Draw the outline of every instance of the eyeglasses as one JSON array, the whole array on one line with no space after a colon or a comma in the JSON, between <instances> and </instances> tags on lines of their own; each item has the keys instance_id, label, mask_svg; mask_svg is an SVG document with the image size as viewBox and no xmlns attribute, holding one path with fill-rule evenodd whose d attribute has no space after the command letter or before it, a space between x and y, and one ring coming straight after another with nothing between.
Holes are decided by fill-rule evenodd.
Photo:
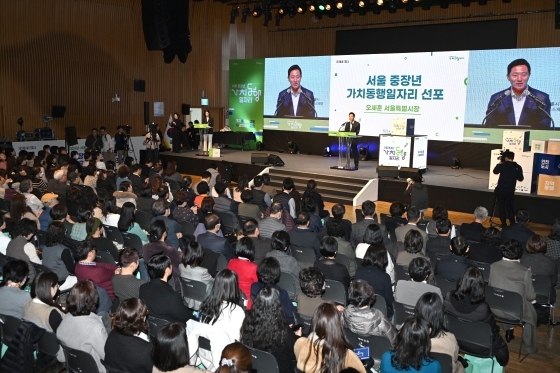
<instances>
[{"instance_id":1,"label":"eyeglasses","mask_svg":"<svg viewBox=\"0 0 560 373\"><path fill-rule=\"evenodd\" d=\"M529 76L531 74L527 72L522 72L524 73L512 73L511 76L513 78L518 78L519 76L524 77L524 78Z\"/></svg>"}]
</instances>

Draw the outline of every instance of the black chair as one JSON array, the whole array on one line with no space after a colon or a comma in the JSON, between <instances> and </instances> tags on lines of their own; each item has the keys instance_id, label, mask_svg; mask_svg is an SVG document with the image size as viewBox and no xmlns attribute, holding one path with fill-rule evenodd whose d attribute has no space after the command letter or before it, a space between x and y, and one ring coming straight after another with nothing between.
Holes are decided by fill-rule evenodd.
<instances>
[{"instance_id":1,"label":"black chair","mask_svg":"<svg viewBox=\"0 0 560 373\"><path fill-rule=\"evenodd\" d=\"M400 265L395 265L395 281L403 280L408 281L412 280L408 272L408 267L398 266Z\"/></svg>"},{"instance_id":2,"label":"black chair","mask_svg":"<svg viewBox=\"0 0 560 373\"><path fill-rule=\"evenodd\" d=\"M104 202L104 201L110 194L106 189L102 188L96 188L97 195L100 202Z\"/></svg>"},{"instance_id":3,"label":"black chair","mask_svg":"<svg viewBox=\"0 0 560 373\"><path fill-rule=\"evenodd\" d=\"M10 211L10 209L8 205L4 199L0 199L0 211L4 212L5 213L9 213Z\"/></svg>"},{"instance_id":4,"label":"black chair","mask_svg":"<svg viewBox=\"0 0 560 373\"><path fill-rule=\"evenodd\" d=\"M38 230L36 236L39 243L39 245L44 246L46 245L46 231Z\"/></svg>"},{"instance_id":5,"label":"black chair","mask_svg":"<svg viewBox=\"0 0 560 373\"><path fill-rule=\"evenodd\" d=\"M311 325L311 317L306 316L294 311L293 313L296 324L300 324L303 325L302 332L302 336L307 336L309 333Z\"/></svg>"},{"instance_id":6,"label":"black chair","mask_svg":"<svg viewBox=\"0 0 560 373\"><path fill-rule=\"evenodd\" d=\"M451 255L451 252L445 254L429 252L427 255L429 257L431 264L432 268L435 269L437 262L443 260L447 258Z\"/></svg>"},{"instance_id":7,"label":"black chair","mask_svg":"<svg viewBox=\"0 0 560 373\"><path fill-rule=\"evenodd\" d=\"M375 302L372 307L372 308L380 310L386 317L387 315L387 304L385 299L383 296L376 294L375 297Z\"/></svg>"},{"instance_id":8,"label":"black chair","mask_svg":"<svg viewBox=\"0 0 560 373\"><path fill-rule=\"evenodd\" d=\"M110 253L103 251L96 251L96 257L95 261L98 262L103 263L114 264L116 263L113 257Z\"/></svg>"},{"instance_id":9,"label":"black chair","mask_svg":"<svg viewBox=\"0 0 560 373\"><path fill-rule=\"evenodd\" d=\"M67 373L99 373L98 367L93 357L88 353L83 351L70 348L61 343L61 346L63 350L66 362L65 363Z\"/></svg>"},{"instance_id":10,"label":"black chair","mask_svg":"<svg viewBox=\"0 0 560 373\"><path fill-rule=\"evenodd\" d=\"M37 274L40 272L51 271L49 268L41 264L33 263L35 262L30 262L33 266L34 267Z\"/></svg>"},{"instance_id":11,"label":"black chair","mask_svg":"<svg viewBox=\"0 0 560 373\"><path fill-rule=\"evenodd\" d=\"M105 237L99 237L94 239L97 251L101 251L109 253L113 257L114 261L114 262L118 262L119 258L119 252L117 247L112 240L109 239Z\"/></svg>"},{"instance_id":12,"label":"black chair","mask_svg":"<svg viewBox=\"0 0 560 373\"><path fill-rule=\"evenodd\" d=\"M186 306L189 299L201 302L206 298L206 289L207 287L205 283L199 281L187 279L188 278L179 277L180 283L181 293L183 300ZM197 308L193 308L198 311L198 306Z\"/></svg>"},{"instance_id":13,"label":"black chair","mask_svg":"<svg viewBox=\"0 0 560 373\"><path fill-rule=\"evenodd\" d=\"M365 336L359 335L353 332L347 328L343 328L344 333L346 337L354 349L367 347L369 350L370 357L377 360L381 360L383 354L391 349L391 343L389 339L385 337L381 336L377 336L369 335Z\"/></svg>"},{"instance_id":14,"label":"black chair","mask_svg":"<svg viewBox=\"0 0 560 373\"><path fill-rule=\"evenodd\" d=\"M49 332L45 332L37 344L37 350L38 352L52 357L56 357L60 349L60 345L57 339L56 334Z\"/></svg>"},{"instance_id":15,"label":"black chair","mask_svg":"<svg viewBox=\"0 0 560 373\"><path fill-rule=\"evenodd\" d=\"M555 290L551 283L550 277L546 275L538 274L532 274L532 281L534 290L537 296L537 303L544 307L549 308L550 313L549 318L548 327L549 325L549 335L554 324L555 304L552 304L551 301L552 292L555 292Z\"/></svg>"},{"instance_id":16,"label":"black chair","mask_svg":"<svg viewBox=\"0 0 560 373\"><path fill-rule=\"evenodd\" d=\"M256 373L279 373L279 369L277 361L275 357L271 354L267 352L259 350L246 346L251 352L252 358L252 368L251 372Z\"/></svg>"},{"instance_id":17,"label":"black chair","mask_svg":"<svg viewBox=\"0 0 560 373\"><path fill-rule=\"evenodd\" d=\"M415 312L414 307L412 306L407 305L395 301L394 303L393 301L393 308L394 312L393 317L393 323L398 329L403 324L407 317L412 316L414 316Z\"/></svg>"},{"instance_id":18,"label":"black chair","mask_svg":"<svg viewBox=\"0 0 560 373\"><path fill-rule=\"evenodd\" d=\"M141 240L139 236L135 234L131 233L122 233L122 237L124 242L124 246L127 247L135 248L138 250L140 259L141 258L143 258L143 245Z\"/></svg>"},{"instance_id":19,"label":"black chair","mask_svg":"<svg viewBox=\"0 0 560 373\"><path fill-rule=\"evenodd\" d=\"M239 230L239 223L237 217L233 212L227 211L216 212L216 213L220 219L221 226L224 235L237 233Z\"/></svg>"},{"instance_id":20,"label":"black chair","mask_svg":"<svg viewBox=\"0 0 560 373\"><path fill-rule=\"evenodd\" d=\"M483 276L485 282L488 283L489 279L490 269L490 265L492 264L488 263L480 262L468 259L467 262L468 264L477 268L482 272Z\"/></svg>"},{"instance_id":21,"label":"black chair","mask_svg":"<svg viewBox=\"0 0 560 373\"><path fill-rule=\"evenodd\" d=\"M430 352L430 357L440 363L442 373L453 373L453 369L452 360L451 356L446 354L440 353Z\"/></svg>"},{"instance_id":22,"label":"black chair","mask_svg":"<svg viewBox=\"0 0 560 373\"><path fill-rule=\"evenodd\" d=\"M331 280L325 279L325 291L321 299L327 300L331 300L336 303L341 305L346 306L347 295L345 287L342 283L338 281Z\"/></svg>"},{"instance_id":23,"label":"black chair","mask_svg":"<svg viewBox=\"0 0 560 373\"><path fill-rule=\"evenodd\" d=\"M16 333L19 327L22 322L22 320L12 316L6 315L0 315L0 319L2 319L0 326L2 332L1 335L1 341L4 345L8 345Z\"/></svg>"},{"instance_id":24,"label":"black chair","mask_svg":"<svg viewBox=\"0 0 560 373\"><path fill-rule=\"evenodd\" d=\"M362 265L363 259L359 258L355 258L356 266L356 268L360 267Z\"/></svg>"},{"instance_id":25,"label":"black chair","mask_svg":"<svg viewBox=\"0 0 560 373\"><path fill-rule=\"evenodd\" d=\"M193 227L192 223L191 223L187 221L182 220L178 221L182 228L182 233L185 234L193 235L194 233L195 228Z\"/></svg>"},{"instance_id":26,"label":"black chair","mask_svg":"<svg viewBox=\"0 0 560 373\"><path fill-rule=\"evenodd\" d=\"M345 266L348 271L350 272L350 260L346 255L338 253L335 258L335 262L336 262Z\"/></svg>"},{"instance_id":27,"label":"black chair","mask_svg":"<svg viewBox=\"0 0 560 373\"><path fill-rule=\"evenodd\" d=\"M149 327L149 333L151 338L155 338L156 336L158 331L164 326L170 323L170 322L164 319L163 319L148 315L147 319Z\"/></svg>"},{"instance_id":28,"label":"black chair","mask_svg":"<svg viewBox=\"0 0 560 373\"><path fill-rule=\"evenodd\" d=\"M457 282L455 281L451 281L444 278L442 276L436 275L435 277L436 285L441 291L443 297L445 298L448 292L455 291Z\"/></svg>"},{"instance_id":29,"label":"black chair","mask_svg":"<svg viewBox=\"0 0 560 373\"><path fill-rule=\"evenodd\" d=\"M363 216L361 208L357 208L355 209L354 209L356 221L356 223L358 223L364 220L364 216Z\"/></svg>"},{"instance_id":30,"label":"black chair","mask_svg":"<svg viewBox=\"0 0 560 373\"><path fill-rule=\"evenodd\" d=\"M282 289L286 290L290 298L290 300L295 301L296 299L297 290L299 281L293 274L284 272L281 272L280 281L276 284Z\"/></svg>"},{"instance_id":31,"label":"black chair","mask_svg":"<svg viewBox=\"0 0 560 373\"><path fill-rule=\"evenodd\" d=\"M485 291L485 299L495 317L495 320L504 323L521 326L524 330L525 323L523 321L523 298L520 294L524 294L524 285L520 283L514 283L518 288L518 292L515 292L497 288L490 286L486 286ZM521 359L521 350L523 346L523 340L521 339L518 358L520 363L529 355L527 354ZM508 316L499 316L495 311L501 311L500 314L505 314Z\"/></svg>"},{"instance_id":32,"label":"black chair","mask_svg":"<svg viewBox=\"0 0 560 373\"><path fill-rule=\"evenodd\" d=\"M119 229L115 227L104 225L104 229L106 237L112 241L124 246L124 241L121 233Z\"/></svg>"},{"instance_id":33,"label":"black chair","mask_svg":"<svg viewBox=\"0 0 560 373\"><path fill-rule=\"evenodd\" d=\"M129 372L124 371L108 366L102 358L101 361L102 364L105 368L107 372L108 373L131 373Z\"/></svg>"},{"instance_id":34,"label":"black chair","mask_svg":"<svg viewBox=\"0 0 560 373\"><path fill-rule=\"evenodd\" d=\"M294 258L300 263L304 264L313 265L316 259L314 250L312 248L300 247L292 246L291 249L291 253Z\"/></svg>"},{"instance_id":35,"label":"black chair","mask_svg":"<svg viewBox=\"0 0 560 373\"><path fill-rule=\"evenodd\" d=\"M447 330L454 334L460 348L460 350L468 354L483 358L493 358L492 340L493 340L492 328L489 324L477 321L470 321L450 314L446 314L445 321ZM480 354L480 351L488 351L488 354ZM492 372L493 370L494 360L492 363Z\"/></svg>"},{"instance_id":36,"label":"black chair","mask_svg":"<svg viewBox=\"0 0 560 373\"><path fill-rule=\"evenodd\" d=\"M149 232L150 228L151 210L149 214L144 211L138 209L135 213L135 220L143 230Z\"/></svg>"},{"instance_id":37,"label":"black chair","mask_svg":"<svg viewBox=\"0 0 560 373\"><path fill-rule=\"evenodd\" d=\"M218 257L216 267L216 271L219 272L222 270L227 268L228 262L226 258L223 254L220 254Z\"/></svg>"}]
</instances>

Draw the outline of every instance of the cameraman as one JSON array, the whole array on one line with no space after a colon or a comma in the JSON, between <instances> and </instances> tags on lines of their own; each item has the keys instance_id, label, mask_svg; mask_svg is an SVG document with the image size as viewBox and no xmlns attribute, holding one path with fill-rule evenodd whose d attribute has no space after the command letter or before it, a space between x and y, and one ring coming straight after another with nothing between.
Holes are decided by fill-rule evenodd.
<instances>
[{"instance_id":1,"label":"cameraman","mask_svg":"<svg viewBox=\"0 0 560 373\"><path fill-rule=\"evenodd\" d=\"M422 184L422 176L419 174L415 174L411 179L407 179L408 184L404 194L405 198L410 196L411 200L411 206L417 207L420 211L422 220L424 218L424 214L427 210L429 206L428 188Z\"/></svg>"},{"instance_id":2,"label":"cameraman","mask_svg":"<svg viewBox=\"0 0 560 373\"><path fill-rule=\"evenodd\" d=\"M152 123L149 128L149 132L146 135L143 143L146 147L147 152L146 159L151 160L156 164L159 160L159 147L161 140L156 127L155 123Z\"/></svg>"},{"instance_id":3,"label":"cameraman","mask_svg":"<svg viewBox=\"0 0 560 373\"><path fill-rule=\"evenodd\" d=\"M510 225L515 223L513 203L513 199L517 181L522 181L524 180L522 167L513 161L515 154L508 150L501 152L500 163L495 166L493 173L500 175L495 191L499 210L499 216L503 227L507 226L506 213L510 221Z\"/></svg>"},{"instance_id":4,"label":"cameraman","mask_svg":"<svg viewBox=\"0 0 560 373\"><path fill-rule=\"evenodd\" d=\"M126 157L127 133L126 135L124 126L118 126L118 131L115 136L114 138L115 142L115 151L117 154L117 159L119 164L124 162L124 158Z\"/></svg>"}]
</instances>

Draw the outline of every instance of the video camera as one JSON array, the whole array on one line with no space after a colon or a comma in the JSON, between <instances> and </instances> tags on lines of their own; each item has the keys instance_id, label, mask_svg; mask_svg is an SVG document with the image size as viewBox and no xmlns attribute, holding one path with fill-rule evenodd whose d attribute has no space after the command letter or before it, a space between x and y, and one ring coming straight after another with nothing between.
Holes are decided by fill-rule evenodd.
<instances>
[{"instance_id":1,"label":"video camera","mask_svg":"<svg viewBox=\"0 0 560 373\"><path fill-rule=\"evenodd\" d=\"M506 161L506 158L513 160L515 154L508 149L503 149L505 150L500 151L500 154L497 159L502 162Z\"/></svg>"}]
</instances>

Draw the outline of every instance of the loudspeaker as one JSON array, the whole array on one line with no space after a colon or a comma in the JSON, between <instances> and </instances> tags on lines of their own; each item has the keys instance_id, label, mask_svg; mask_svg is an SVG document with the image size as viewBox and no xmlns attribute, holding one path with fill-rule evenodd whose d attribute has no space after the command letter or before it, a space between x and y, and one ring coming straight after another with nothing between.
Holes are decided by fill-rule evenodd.
<instances>
[{"instance_id":1,"label":"loudspeaker","mask_svg":"<svg viewBox=\"0 0 560 373\"><path fill-rule=\"evenodd\" d=\"M398 178L399 174L398 167L394 166L378 166L377 169L378 177L381 178L385 177L394 178Z\"/></svg>"},{"instance_id":2,"label":"loudspeaker","mask_svg":"<svg viewBox=\"0 0 560 373\"><path fill-rule=\"evenodd\" d=\"M65 114L66 108L66 106L59 106L53 105L52 108L52 115L50 115L54 118L63 118Z\"/></svg>"},{"instance_id":3,"label":"loudspeaker","mask_svg":"<svg viewBox=\"0 0 560 373\"><path fill-rule=\"evenodd\" d=\"M72 127L65 127L65 136L68 147L69 146L77 145L78 143L76 128L75 126L70 126Z\"/></svg>"},{"instance_id":4,"label":"loudspeaker","mask_svg":"<svg viewBox=\"0 0 560 373\"><path fill-rule=\"evenodd\" d=\"M134 92L145 92L145 80L141 80L135 79L133 81L133 88Z\"/></svg>"},{"instance_id":5,"label":"loudspeaker","mask_svg":"<svg viewBox=\"0 0 560 373\"><path fill-rule=\"evenodd\" d=\"M270 154L268 156L268 164L274 166L284 166L285 164L278 155Z\"/></svg>"},{"instance_id":6,"label":"loudspeaker","mask_svg":"<svg viewBox=\"0 0 560 373\"><path fill-rule=\"evenodd\" d=\"M188 104L182 104L182 115L190 115L190 105Z\"/></svg>"},{"instance_id":7,"label":"loudspeaker","mask_svg":"<svg viewBox=\"0 0 560 373\"><path fill-rule=\"evenodd\" d=\"M144 102L144 123L146 126L150 124L150 102Z\"/></svg>"},{"instance_id":8,"label":"loudspeaker","mask_svg":"<svg viewBox=\"0 0 560 373\"><path fill-rule=\"evenodd\" d=\"M260 163L268 163L268 154L266 153L251 153L251 164Z\"/></svg>"},{"instance_id":9,"label":"loudspeaker","mask_svg":"<svg viewBox=\"0 0 560 373\"><path fill-rule=\"evenodd\" d=\"M166 6L167 2L166 0L142 0L142 21L144 37L147 48L149 51L162 50L171 44L167 26L167 22L170 18L170 16Z\"/></svg>"},{"instance_id":10,"label":"loudspeaker","mask_svg":"<svg viewBox=\"0 0 560 373\"><path fill-rule=\"evenodd\" d=\"M560 29L560 0L555 0L555 29Z\"/></svg>"},{"instance_id":11,"label":"loudspeaker","mask_svg":"<svg viewBox=\"0 0 560 373\"><path fill-rule=\"evenodd\" d=\"M405 179L407 178L411 178L419 174L419 169L417 168L401 167L399 173L399 178Z\"/></svg>"}]
</instances>

